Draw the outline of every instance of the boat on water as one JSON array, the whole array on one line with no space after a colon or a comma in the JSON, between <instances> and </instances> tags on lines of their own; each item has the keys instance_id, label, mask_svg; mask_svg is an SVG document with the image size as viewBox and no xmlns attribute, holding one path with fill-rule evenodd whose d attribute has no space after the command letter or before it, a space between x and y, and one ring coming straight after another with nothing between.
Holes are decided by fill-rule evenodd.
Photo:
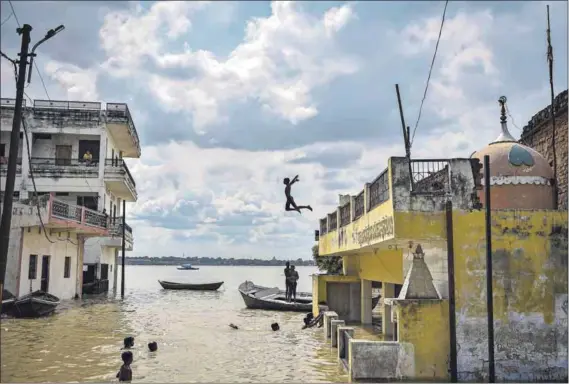
<instances>
[{"instance_id":1,"label":"boat on water","mask_svg":"<svg viewBox=\"0 0 569 384\"><path fill-rule=\"evenodd\" d=\"M158 280L159 284L161 285L163 289L172 290L184 290L207 291L215 291L219 289L224 282L204 283L198 284L184 283L180 283L164 281Z\"/></svg>"},{"instance_id":2,"label":"boat on water","mask_svg":"<svg viewBox=\"0 0 569 384\"><path fill-rule=\"evenodd\" d=\"M60 302L58 297L42 291L36 291L16 299L11 293L6 299L3 292L2 309L2 314L12 317L21 318L36 318L50 315L55 311Z\"/></svg>"},{"instance_id":3,"label":"boat on water","mask_svg":"<svg viewBox=\"0 0 569 384\"><path fill-rule=\"evenodd\" d=\"M194 267L190 264L184 264L176 268L179 270L199 270L199 268Z\"/></svg>"},{"instance_id":4,"label":"boat on water","mask_svg":"<svg viewBox=\"0 0 569 384\"><path fill-rule=\"evenodd\" d=\"M302 312L312 312L313 299L311 293L301 292L297 292L295 302L286 302L286 292L276 287L270 288L256 285L252 282L246 281L240 285L238 289L248 309L255 309ZM376 306L380 298L380 294L372 298L372 309ZM320 305L321 310L328 308L324 305Z\"/></svg>"}]
</instances>

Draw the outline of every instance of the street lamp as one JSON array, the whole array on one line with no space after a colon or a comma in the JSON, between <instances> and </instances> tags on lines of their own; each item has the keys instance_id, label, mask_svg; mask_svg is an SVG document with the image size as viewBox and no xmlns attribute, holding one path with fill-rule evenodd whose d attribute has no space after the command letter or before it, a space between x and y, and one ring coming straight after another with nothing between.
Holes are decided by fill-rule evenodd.
<instances>
[{"instance_id":1,"label":"street lamp","mask_svg":"<svg viewBox=\"0 0 569 384\"><path fill-rule=\"evenodd\" d=\"M43 43L60 32L65 29L64 25L60 25L54 29L50 29L46 34L44 38L37 42L33 47L30 54L29 53L30 59L30 66L27 80L28 84L31 82L31 78L33 67L33 60L36 55L35 52L36 48Z\"/></svg>"}]
</instances>

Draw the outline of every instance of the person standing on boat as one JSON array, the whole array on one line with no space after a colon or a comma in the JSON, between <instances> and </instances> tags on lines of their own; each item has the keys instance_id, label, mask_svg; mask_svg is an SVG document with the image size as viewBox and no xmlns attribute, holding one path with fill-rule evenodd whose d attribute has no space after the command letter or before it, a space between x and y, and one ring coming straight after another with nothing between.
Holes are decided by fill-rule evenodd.
<instances>
[{"instance_id":1,"label":"person standing on boat","mask_svg":"<svg viewBox=\"0 0 569 384\"><path fill-rule=\"evenodd\" d=\"M291 266L290 277L290 287L291 293L290 291L290 296L293 300L293 302L296 302L296 294L297 282L299 278L299 274L298 273L295 269L295 265Z\"/></svg>"},{"instance_id":2,"label":"person standing on boat","mask_svg":"<svg viewBox=\"0 0 569 384\"><path fill-rule=\"evenodd\" d=\"M286 266L284 270L285 278L285 282L286 290L285 299L287 302L290 301L291 296L290 281L290 274L291 270L290 266L290 262L287 261L285 265L287 265Z\"/></svg>"}]
</instances>

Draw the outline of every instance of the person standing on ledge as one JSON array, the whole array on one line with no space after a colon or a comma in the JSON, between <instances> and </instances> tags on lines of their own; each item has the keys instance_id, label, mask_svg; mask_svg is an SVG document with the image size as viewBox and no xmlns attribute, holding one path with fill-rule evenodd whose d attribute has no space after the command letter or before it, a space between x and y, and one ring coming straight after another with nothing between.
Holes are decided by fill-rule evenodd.
<instances>
[{"instance_id":1,"label":"person standing on ledge","mask_svg":"<svg viewBox=\"0 0 569 384\"><path fill-rule=\"evenodd\" d=\"M296 301L296 296L297 282L299 278L299 274L298 273L295 269L295 265L291 266L290 277L290 291L291 289L289 301L297 302Z\"/></svg>"},{"instance_id":2,"label":"person standing on ledge","mask_svg":"<svg viewBox=\"0 0 569 384\"><path fill-rule=\"evenodd\" d=\"M289 178L284 178L283 183L286 185L285 190L286 202L285 207L285 211L298 211L301 215L301 209L307 209L311 211L313 210L310 205L304 206L297 206L294 199L291 195L291 187L295 182L299 181L298 175L296 175L291 182Z\"/></svg>"}]
</instances>

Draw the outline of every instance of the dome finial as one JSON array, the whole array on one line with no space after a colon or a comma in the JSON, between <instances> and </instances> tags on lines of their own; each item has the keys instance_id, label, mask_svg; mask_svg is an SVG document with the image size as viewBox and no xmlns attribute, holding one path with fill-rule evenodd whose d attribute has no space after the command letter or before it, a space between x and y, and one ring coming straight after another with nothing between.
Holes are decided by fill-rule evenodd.
<instances>
[{"instance_id":1,"label":"dome finial","mask_svg":"<svg viewBox=\"0 0 569 384\"><path fill-rule=\"evenodd\" d=\"M499 137L494 141L490 144L496 143L503 142L517 142L509 132L507 126L506 109L506 105L507 99L505 96L501 96L498 101L501 107L501 115L500 119L501 125L501 129L502 131Z\"/></svg>"}]
</instances>

